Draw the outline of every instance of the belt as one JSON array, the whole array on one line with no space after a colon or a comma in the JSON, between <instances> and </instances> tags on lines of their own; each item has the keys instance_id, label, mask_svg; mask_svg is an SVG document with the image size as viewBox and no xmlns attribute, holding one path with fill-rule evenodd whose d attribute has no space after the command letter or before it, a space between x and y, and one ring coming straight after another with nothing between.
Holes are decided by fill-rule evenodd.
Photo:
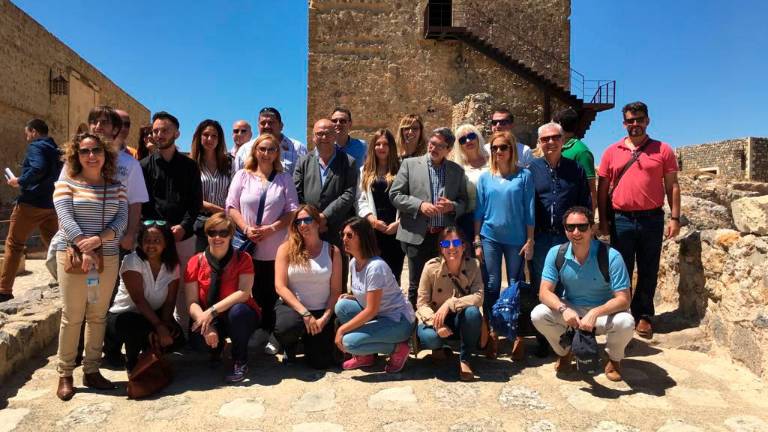
<instances>
[{"instance_id":1,"label":"belt","mask_svg":"<svg viewBox=\"0 0 768 432\"><path fill-rule=\"evenodd\" d=\"M444 229L444 227L428 227L427 229L427 233L430 234L436 234L441 233Z\"/></svg>"},{"instance_id":2,"label":"belt","mask_svg":"<svg viewBox=\"0 0 768 432\"><path fill-rule=\"evenodd\" d=\"M654 208L656 209L645 210L631 211L627 211L615 209L614 210L615 213L632 218L639 218L653 216L663 215L664 213L661 208Z\"/></svg>"}]
</instances>

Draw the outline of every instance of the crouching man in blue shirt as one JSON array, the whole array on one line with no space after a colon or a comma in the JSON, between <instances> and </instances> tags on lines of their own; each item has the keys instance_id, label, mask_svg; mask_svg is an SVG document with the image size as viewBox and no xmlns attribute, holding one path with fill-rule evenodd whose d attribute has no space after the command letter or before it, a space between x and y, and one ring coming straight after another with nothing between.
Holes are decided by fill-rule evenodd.
<instances>
[{"instance_id":1,"label":"crouching man in blue shirt","mask_svg":"<svg viewBox=\"0 0 768 432\"><path fill-rule=\"evenodd\" d=\"M569 346L565 348L560 345L560 339L569 327L586 331L596 330L596 334L606 334L607 339L606 348L609 358L605 368L606 377L612 381L622 381L620 363L624 356L625 348L633 337L634 319L628 311L631 299L629 277L621 255L616 250L602 246L598 240L593 239L594 220L591 210L577 205L567 210L563 217L563 223L568 241L563 249L559 246L552 247L546 256L539 293L540 304L531 311L531 318L536 329L544 335L558 357L555 367L557 372L567 371L571 366L572 357ZM559 282L564 289L563 298L558 297L554 290Z\"/></svg>"}]
</instances>

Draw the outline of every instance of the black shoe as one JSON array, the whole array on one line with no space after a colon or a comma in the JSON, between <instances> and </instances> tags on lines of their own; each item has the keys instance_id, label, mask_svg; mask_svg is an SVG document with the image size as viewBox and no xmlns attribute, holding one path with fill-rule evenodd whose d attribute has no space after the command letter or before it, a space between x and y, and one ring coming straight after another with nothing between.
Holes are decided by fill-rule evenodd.
<instances>
[{"instance_id":1,"label":"black shoe","mask_svg":"<svg viewBox=\"0 0 768 432\"><path fill-rule=\"evenodd\" d=\"M12 294L0 293L0 303L1 303L14 299L14 297Z\"/></svg>"},{"instance_id":2,"label":"black shoe","mask_svg":"<svg viewBox=\"0 0 768 432\"><path fill-rule=\"evenodd\" d=\"M126 357L121 353L105 353L103 360L107 363L107 365L114 369L123 369L126 365Z\"/></svg>"},{"instance_id":3,"label":"black shoe","mask_svg":"<svg viewBox=\"0 0 768 432\"><path fill-rule=\"evenodd\" d=\"M543 344L540 340L537 346L537 347L534 352L534 355L539 358L546 358L549 354L550 351L548 342L544 341Z\"/></svg>"}]
</instances>

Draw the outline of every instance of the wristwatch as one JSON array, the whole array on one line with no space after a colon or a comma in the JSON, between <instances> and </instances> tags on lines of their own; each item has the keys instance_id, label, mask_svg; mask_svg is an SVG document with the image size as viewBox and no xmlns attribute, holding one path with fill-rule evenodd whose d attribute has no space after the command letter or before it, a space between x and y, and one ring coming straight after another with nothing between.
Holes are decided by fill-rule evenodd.
<instances>
[{"instance_id":1,"label":"wristwatch","mask_svg":"<svg viewBox=\"0 0 768 432\"><path fill-rule=\"evenodd\" d=\"M305 310L305 311L301 313L301 315L303 318L311 316L311 313L307 310Z\"/></svg>"},{"instance_id":2,"label":"wristwatch","mask_svg":"<svg viewBox=\"0 0 768 432\"><path fill-rule=\"evenodd\" d=\"M212 317L215 318L218 316L218 313L216 309L215 305L212 305L209 309L211 312Z\"/></svg>"},{"instance_id":3,"label":"wristwatch","mask_svg":"<svg viewBox=\"0 0 768 432\"><path fill-rule=\"evenodd\" d=\"M564 311L568 309L568 307L567 305L563 303L558 307L558 311L561 315L565 312Z\"/></svg>"}]
</instances>

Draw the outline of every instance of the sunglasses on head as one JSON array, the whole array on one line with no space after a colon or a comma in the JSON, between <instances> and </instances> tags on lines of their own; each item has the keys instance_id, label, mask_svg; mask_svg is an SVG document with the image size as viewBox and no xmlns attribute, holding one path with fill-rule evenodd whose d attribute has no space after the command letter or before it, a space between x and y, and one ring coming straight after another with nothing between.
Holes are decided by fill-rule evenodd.
<instances>
[{"instance_id":1,"label":"sunglasses on head","mask_svg":"<svg viewBox=\"0 0 768 432\"><path fill-rule=\"evenodd\" d=\"M470 141L474 140L478 138L477 134L473 132L471 132L466 135L462 137L459 138L458 141L460 145L463 145Z\"/></svg>"},{"instance_id":2,"label":"sunglasses on head","mask_svg":"<svg viewBox=\"0 0 768 432\"><path fill-rule=\"evenodd\" d=\"M213 238L217 237L224 238L228 237L230 234L229 230L225 229L216 230L212 229L206 231L206 235L209 237Z\"/></svg>"},{"instance_id":3,"label":"sunglasses on head","mask_svg":"<svg viewBox=\"0 0 768 432\"><path fill-rule=\"evenodd\" d=\"M144 226L154 226L152 225L160 226L164 226L168 223L164 220L146 220L142 222Z\"/></svg>"},{"instance_id":4,"label":"sunglasses on head","mask_svg":"<svg viewBox=\"0 0 768 432\"><path fill-rule=\"evenodd\" d=\"M456 247L460 247L463 243L461 239L455 239L451 240L440 240L439 244L441 248L450 248L451 246Z\"/></svg>"},{"instance_id":5,"label":"sunglasses on head","mask_svg":"<svg viewBox=\"0 0 768 432\"><path fill-rule=\"evenodd\" d=\"M301 225L306 225L310 224L314 221L313 217L309 216L301 218L297 218L294 222L294 224L298 226Z\"/></svg>"},{"instance_id":6,"label":"sunglasses on head","mask_svg":"<svg viewBox=\"0 0 768 432\"><path fill-rule=\"evenodd\" d=\"M502 151L500 152L505 152L509 151L510 147L508 144L502 144L500 145L492 145L491 147L491 151L493 152Z\"/></svg>"},{"instance_id":7,"label":"sunglasses on head","mask_svg":"<svg viewBox=\"0 0 768 432\"><path fill-rule=\"evenodd\" d=\"M105 150L101 147L95 147L91 148L79 148L77 153L81 156L86 156L93 155L98 156L103 154Z\"/></svg>"},{"instance_id":8,"label":"sunglasses on head","mask_svg":"<svg viewBox=\"0 0 768 432\"><path fill-rule=\"evenodd\" d=\"M590 228L590 224L588 223L581 223L579 224L564 224L564 227L567 232L573 232L577 229L581 232L585 232Z\"/></svg>"}]
</instances>

